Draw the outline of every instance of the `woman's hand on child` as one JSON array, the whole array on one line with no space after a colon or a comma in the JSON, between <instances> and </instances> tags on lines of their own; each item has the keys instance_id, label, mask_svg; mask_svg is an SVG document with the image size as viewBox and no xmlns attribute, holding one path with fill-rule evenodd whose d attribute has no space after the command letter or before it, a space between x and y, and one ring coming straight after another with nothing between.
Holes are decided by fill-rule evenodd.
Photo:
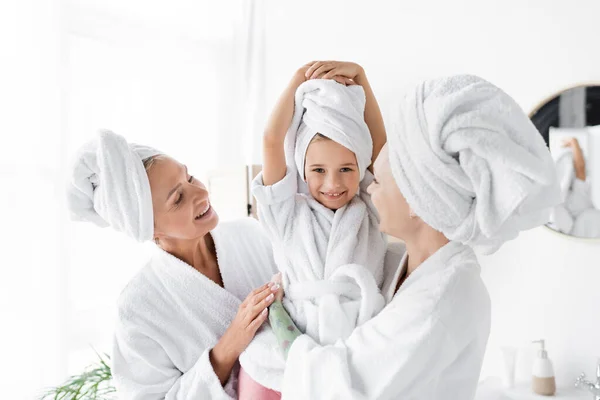
<instances>
[{"instance_id":1,"label":"woman's hand on child","mask_svg":"<svg viewBox=\"0 0 600 400\"><path fill-rule=\"evenodd\" d=\"M277 285L270 282L250 293L241 304L235 317L217 344L216 344L211 353L217 363L222 362L226 364L237 359L253 339L257 331L267 318L268 314L268 308L275 300L275 293L280 289Z\"/></svg>"},{"instance_id":2,"label":"woman's hand on child","mask_svg":"<svg viewBox=\"0 0 600 400\"><path fill-rule=\"evenodd\" d=\"M318 61L313 63L307 70L305 75L306 79L334 79L340 83L348 84L345 82L351 82L351 84L355 84L356 78L365 72L362 67L356 63L339 61ZM334 77L341 77L346 78L342 82Z\"/></svg>"},{"instance_id":3,"label":"woman's hand on child","mask_svg":"<svg viewBox=\"0 0 600 400\"><path fill-rule=\"evenodd\" d=\"M278 288L279 288L277 292L275 292L275 300L277 301L281 301L284 295L284 292L282 282L282 277L281 272L279 272L272 277L270 283L274 283L273 284L278 286Z\"/></svg>"}]
</instances>

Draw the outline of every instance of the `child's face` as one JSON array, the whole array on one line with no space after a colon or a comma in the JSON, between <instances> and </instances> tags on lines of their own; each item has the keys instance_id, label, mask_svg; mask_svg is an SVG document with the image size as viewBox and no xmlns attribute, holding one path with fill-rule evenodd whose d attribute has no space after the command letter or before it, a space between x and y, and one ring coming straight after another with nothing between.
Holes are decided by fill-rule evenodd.
<instances>
[{"instance_id":1,"label":"child's face","mask_svg":"<svg viewBox=\"0 0 600 400\"><path fill-rule=\"evenodd\" d=\"M311 195L320 203L329 209L336 210L347 204L355 195L359 189L360 175L355 154L347 148L332 140L317 138L311 142L307 150L305 161L305 177Z\"/></svg>"}]
</instances>

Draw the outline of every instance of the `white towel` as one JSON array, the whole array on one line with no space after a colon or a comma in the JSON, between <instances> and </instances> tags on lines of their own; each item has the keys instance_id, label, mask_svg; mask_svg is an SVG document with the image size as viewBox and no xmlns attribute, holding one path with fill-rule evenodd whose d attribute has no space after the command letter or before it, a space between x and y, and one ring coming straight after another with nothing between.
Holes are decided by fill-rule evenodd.
<instances>
[{"instance_id":1,"label":"white towel","mask_svg":"<svg viewBox=\"0 0 600 400\"><path fill-rule=\"evenodd\" d=\"M149 181L142 160L161 153L149 147L128 143L123 137L106 130L100 132L97 137L82 147L72 167L70 182L67 189L67 200L72 220L76 220L92 222L101 227L109 226L139 241L152 240L154 228L152 202Z\"/></svg>"},{"instance_id":2,"label":"white towel","mask_svg":"<svg viewBox=\"0 0 600 400\"><path fill-rule=\"evenodd\" d=\"M541 136L524 112L512 98L494 85L478 77L465 75L459 75L420 83L408 93L395 110L398 114L393 121L395 125L388 132L390 159L393 174L401 191L414 212L429 225L442 232L449 238L470 245L486 255L495 252L504 241L515 238L520 230L529 229L548 222L551 207L561 202L553 160Z\"/></svg>"},{"instance_id":3,"label":"white towel","mask_svg":"<svg viewBox=\"0 0 600 400\"><path fill-rule=\"evenodd\" d=\"M366 100L363 86L355 85L347 86L340 84L333 80L316 79L307 81L299 86L295 95L295 108L293 117L285 139L286 159L289 169L294 169L298 171L300 192L307 193L307 188L304 182L304 169L306 152L313 137L319 133L342 145L355 153L357 160L361 181L366 170L371 163L372 149L372 141L369 130L364 120L364 113Z\"/></svg>"}]
</instances>

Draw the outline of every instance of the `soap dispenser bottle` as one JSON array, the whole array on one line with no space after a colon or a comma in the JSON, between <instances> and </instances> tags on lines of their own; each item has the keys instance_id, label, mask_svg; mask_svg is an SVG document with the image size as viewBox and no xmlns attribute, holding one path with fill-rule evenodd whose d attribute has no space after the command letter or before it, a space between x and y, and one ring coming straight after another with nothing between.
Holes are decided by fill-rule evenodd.
<instances>
[{"instance_id":1,"label":"soap dispenser bottle","mask_svg":"<svg viewBox=\"0 0 600 400\"><path fill-rule=\"evenodd\" d=\"M555 394L556 390L555 378L552 364L548 357L545 347L545 340L537 340L532 343L539 343L541 347L533 363L532 380L532 388L534 392L541 395L552 396Z\"/></svg>"}]
</instances>

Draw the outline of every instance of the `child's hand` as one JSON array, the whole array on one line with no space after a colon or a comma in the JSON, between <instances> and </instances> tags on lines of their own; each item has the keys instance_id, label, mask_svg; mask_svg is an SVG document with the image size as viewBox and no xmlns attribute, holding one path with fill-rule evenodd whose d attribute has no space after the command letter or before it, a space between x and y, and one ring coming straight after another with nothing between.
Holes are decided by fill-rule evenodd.
<instances>
[{"instance_id":1,"label":"child's hand","mask_svg":"<svg viewBox=\"0 0 600 400\"><path fill-rule=\"evenodd\" d=\"M306 72L306 79L333 79L337 76L344 77L349 79L355 81L358 76L364 73L364 71L360 65L351 62L333 61L317 61L310 66Z\"/></svg>"},{"instance_id":2,"label":"child's hand","mask_svg":"<svg viewBox=\"0 0 600 400\"><path fill-rule=\"evenodd\" d=\"M569 138L563 139L562 143L561 144L563 148L568 147L569 147L575 150L580 148L579 142L578 142L577 138L571 137Z\"/></svg>"},{"instance_id":3,"label":"child's hand","mask_svg":"<svg viewBox=\"0 0 600 400\"><path fill-rule=\"evenodd\" d=\"M351 79L347 78L343 76L334 76L332 79L339 83L344 85L347 86L356 85L356 83Z\"/></svg>"},{"instance_id":4,"label":"child's hand","mask_svg":"<svg viewBox=\"0 0 600 400\"><path fill-rule=\"evenodd\" d=\"M306 74L307 72L314 63L315 65L315 61L312 61L308 63L299 68L294 75L294 79L299 80L303 82L307 80Z\"/></svg>"},{"instance_id":5,"label":"child's hand","mask_svg":"<svg viewBox=\"0 0 600 400\"><path fill-rule=\"evenodd\" d=\"M275 301L281 301L284 295L284 293L282 281L282 276L281 272L279 272L272 277L270 282L271 282L278 285L279 286L279 290L278 291L274 293L275 297Z\"/></svg>"}]
</instances>

